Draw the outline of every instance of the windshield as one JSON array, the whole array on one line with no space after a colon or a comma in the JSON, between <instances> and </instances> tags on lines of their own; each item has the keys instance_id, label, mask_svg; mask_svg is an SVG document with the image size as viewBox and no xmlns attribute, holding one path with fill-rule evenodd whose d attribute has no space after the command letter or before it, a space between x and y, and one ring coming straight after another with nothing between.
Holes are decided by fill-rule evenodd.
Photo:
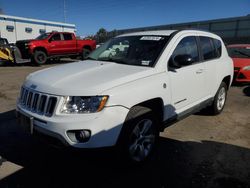
<instances>
[{"instance_id":1,"label":"windshield","mask_svg":"<svg viewBox=\"0 0 250 188\"><path fill-rule=\"evenodd\" d=\"M105 43L98 48L89 55L87 59L97 60L102 61L109 61L124 64L142 66L148 66L152 67L155 63L160 54L165 46L170 36L126 36L124 37L120 37L114 38Z\"/></svg>"},{"instance_id":2,"label":"windshield","mask_svg":"<svg viewBox=\"0 0 250 188\"><path fill-rule=\"evenodd\" d=\"M228 47L228 52L230 57L233 58L250 58L250 47Z\"/></svg>"},{"instance_id":3,"label":"windshield","mask_svg":"<svg viewBox=\"0 0 250 188\"><path fill-rule=\"evenodd\" d=\"M48 38L48 36L52 33L46 33L42 34L35 39L42 40Z\"/></svg>"}]
</instances>

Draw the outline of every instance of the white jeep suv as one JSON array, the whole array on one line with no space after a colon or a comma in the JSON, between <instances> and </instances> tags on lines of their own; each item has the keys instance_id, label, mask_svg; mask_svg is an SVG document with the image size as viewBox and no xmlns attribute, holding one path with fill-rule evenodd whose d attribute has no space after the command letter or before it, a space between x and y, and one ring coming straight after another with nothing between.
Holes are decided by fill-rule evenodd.
<instances>
[{"instance_id":1,"label":"white jeep suv","mask_svg":"<svg viewBox=\"0 0 250 188\"><path fill-rule=\"evenodd\" d=\"M220 37L212 33L195 30L185 30L177 31L167 30L165 31L154 31L126 34L113 38L92 52L85 61L68 64L46 69L30 74L23 84L17 104L17 115L21 124L34 134L41 134L54 139L66 145L78 148L94 148L112 146L118 146L134 161L141 162L148 158L152 152L159 134L165 127L187 115L195 112L207 106L213 114L218 114L222 111L226 101L227 91L231 84L233 77L233 64Z\"/></svg>"}]
</instances>

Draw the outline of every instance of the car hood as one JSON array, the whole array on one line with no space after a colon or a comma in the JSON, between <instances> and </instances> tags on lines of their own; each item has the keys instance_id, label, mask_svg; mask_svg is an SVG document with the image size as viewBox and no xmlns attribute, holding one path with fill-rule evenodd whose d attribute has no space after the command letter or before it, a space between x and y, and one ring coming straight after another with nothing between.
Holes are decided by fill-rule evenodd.
<instances>
[{"instance_id":1,"label":"car hood","mask_svg":"<svg viewBox=\"0 0 250 188\"><path fill-rule=\"evenodd\" d=\"M26 40L19 40L15 43L17 44L24 43L35 42L39 41L38 42L42 40L32 39L28 39Z\"/></svg>"},{"instance_id":2,"label":"car hood","mask_svg":"<svg viewBox=\"0 0 250 188\"><path fill-rule=\"evenodd\" d=\"M25 87L30 87L38 91L50 94L61 95L67 95L84 96L97 95L101 94L107 90L120 85L142 78L155 74L155 69L150 67L146 67L126 65L109 62L105 62L95 61L90 60L88 61L78 62L50 68L38 71L31 74L27 77L25 83Z\"/></svg>"},{"instance_id":3,"label":"car hood","mask_svg":"<svg viewBox=\"0 0 250 188\"><path fill-rule=\"evenodd\" d=\"M19 40L15 43L27 43L33 41L35 41L35 39L27 39L25 40Z\"/></svg>"},{"instance_id":4,"label":"car hood","mask_svg":"<svg viewBox=\"0 0 250 188\"><path fill-rule=\"evenodd\" d=\"M245 66L250 66L250 58L232 58L234 63L234 67L240 67L241 68Z\"/></svg>"}]
</instances>

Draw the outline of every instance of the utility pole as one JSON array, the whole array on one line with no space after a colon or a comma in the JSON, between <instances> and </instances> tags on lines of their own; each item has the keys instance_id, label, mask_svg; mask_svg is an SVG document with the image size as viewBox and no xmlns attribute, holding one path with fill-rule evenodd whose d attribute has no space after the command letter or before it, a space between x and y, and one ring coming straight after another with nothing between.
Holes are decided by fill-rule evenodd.
<instances>
[{"instance_id":1,"label":"utility pole","mask_svg":"<svg viewBox=\"0 0 250 188\"><path fill-rule=\"evenodd\" d=\"M64 23L66 23L66 0L63 0L63 11L64 19Z\"/></svg>"}]
</instances>

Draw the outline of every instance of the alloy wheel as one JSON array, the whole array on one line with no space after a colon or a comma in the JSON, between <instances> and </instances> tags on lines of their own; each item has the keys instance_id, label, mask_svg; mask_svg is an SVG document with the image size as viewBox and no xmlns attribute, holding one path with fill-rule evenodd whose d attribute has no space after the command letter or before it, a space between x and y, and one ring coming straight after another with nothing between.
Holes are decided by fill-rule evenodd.
<instances>
[{"instance_id":1,"label":"alloy wheel","mask_svg":"<svg viewBox=\"0 0 250 188\"><path fill-rule=\"evenodd\" d=\"M144 119L137 123L132 132L130 136L129 152L131 159L138 162L142 161L149 156L154 145L156 136L155 137L155 132L153 126L153 121L149 119Z\"/></svg>"}]
</instances>

